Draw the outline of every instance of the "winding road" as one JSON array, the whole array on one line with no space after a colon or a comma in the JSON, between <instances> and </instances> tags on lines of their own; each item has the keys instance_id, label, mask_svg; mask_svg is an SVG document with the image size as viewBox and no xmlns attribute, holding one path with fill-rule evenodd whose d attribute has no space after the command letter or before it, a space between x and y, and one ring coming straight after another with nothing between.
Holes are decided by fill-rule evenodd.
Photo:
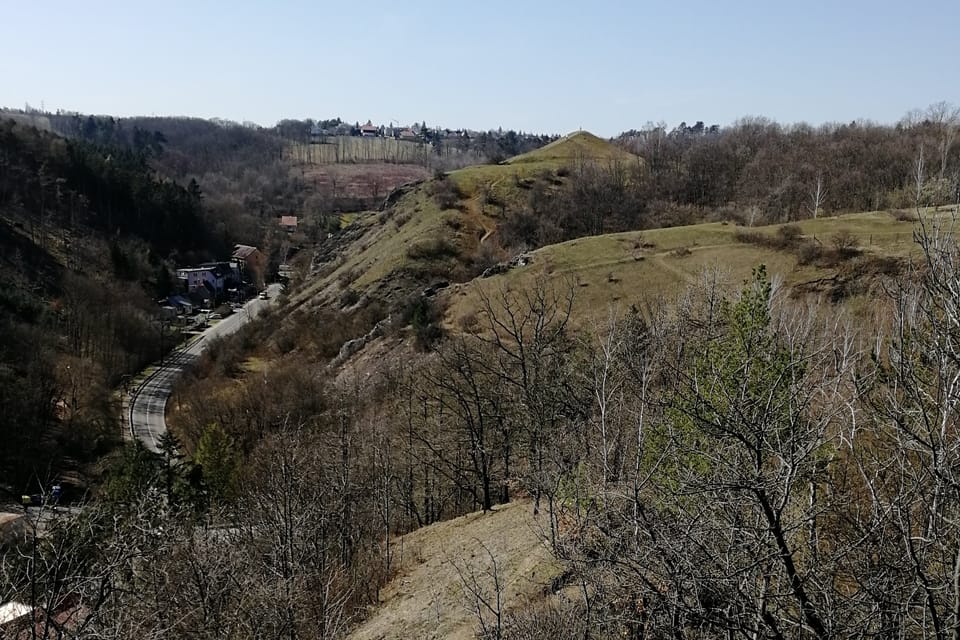
<instances>
[{"instance_id":1,"label":"winding road","mask_svg":"<svg viewBox=\"0 0 960 640\"><path fill-rule=\"evenodd\" d=\"M274 304L282 286L274 283L268 287L269 300L254 298L232 314L221 320L170 353L161 365L148 376L131 394L127 416L132 437L138 440L150 451L159 452L159 440L166 431L165 407L177 380L196 360L212 339L228 335L236 331L268 305Z\"/></svg>"}]
</instances>

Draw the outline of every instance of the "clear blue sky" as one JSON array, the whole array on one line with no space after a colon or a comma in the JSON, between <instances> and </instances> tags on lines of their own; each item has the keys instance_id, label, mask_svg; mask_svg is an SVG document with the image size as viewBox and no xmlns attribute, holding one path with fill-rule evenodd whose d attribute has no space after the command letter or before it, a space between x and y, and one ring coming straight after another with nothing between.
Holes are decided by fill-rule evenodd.
<instances>
[{"instance_id":1,"label":"clear blue sky","mask_svg":"<svg viewBox=\"0 0 960 640\"><path fill-rule=\"evenodd\" d=\"M916 3L879 1L612 1L428 1L407 3L383 1L206 1L122 2L5 1L0 12L0 106L57 108L117 115L184 115L249 120L270 126L281 118L330 117L476 128L510 128L558 134L581 128L609 136L649 121L729 123L744 115L762 115L784 122L846 121L861 118L893 123L908 111L942 100L960 104L960 0L934 0Z\"/></svg>"}]
</instances>

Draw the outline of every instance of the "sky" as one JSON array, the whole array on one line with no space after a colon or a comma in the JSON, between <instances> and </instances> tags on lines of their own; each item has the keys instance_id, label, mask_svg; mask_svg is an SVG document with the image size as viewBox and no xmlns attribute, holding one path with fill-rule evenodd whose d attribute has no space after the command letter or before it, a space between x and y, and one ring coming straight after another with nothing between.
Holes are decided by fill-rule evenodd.
<instances>
[{"instance_id":1,"label":"sky","mask_svg":"<svg viewBox=\"0 0 960 640\"><path fill-rule=\"evenodd\" d=\"M177 115L250 121L269 126L284 118L342 118L350 120L480 129L498 128L561 134L582 128L607 137L649 122L729 124L744 116L763 116L785 123L846 122L861 118L891 124L913 109L944 101L960 105L960 1L744 1L484 0L326 2L322 0L111 2L101 0L25 2L0 0L0 106L117 115Z\"/></svg>"}]
</instances>

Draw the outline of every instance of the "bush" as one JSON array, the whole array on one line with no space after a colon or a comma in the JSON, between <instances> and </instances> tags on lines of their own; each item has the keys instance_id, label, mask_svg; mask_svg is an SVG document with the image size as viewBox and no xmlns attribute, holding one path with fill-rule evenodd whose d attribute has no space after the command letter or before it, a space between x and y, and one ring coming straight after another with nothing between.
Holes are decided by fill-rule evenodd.
<instances>
[{"instance_id":1,"label":"bush","mask_svg":"<svg viewBox=\"0 0 960 640\"><path fill-rule=\"evenodd\" d=\"M822 257L822 248L817 242L810 240L801 243L797 248L797 253L798 263L801 265L806 265L814 263Z\"/></svg>"},{"instance_id":2,"label":"bush","mask_svg":"<svg viewBox=\"0 0 960 640\"><path fill-rule=\"evenodd\" d=\"M889 212L897 221L906 222L916 222L918 219L914 212L906 209L897 209Z\"/></svg>"},{"instance_id":3,"label":"bush","mask_svg":"<svg viewBox=\"0 0 960 640\"><path fill-rule=\"evenodd\" d=\"M751 244L778 250L783 250L796 249L798 246L802 237L802 233L800 229L794 225L785 225L780 227L775 235L772 235L758 231L739 229L734 233L734 238L739 242Z\"/></svg>"},{"instance_id":4,"label":"bush","mask_svg":"<svg viewBox=\"0 0 960 640\"><path fill-rule=\"evenodd\" d=\"M834 234L831 241L834 248L839 259L844 260L854 257L860 253L857 243L857 239L849 230L842 230Z\"/></svg>"},{"instance_id":5,"label":"bush","mask_svg":"<svg viewBox=\"0 0 960 640\"><path fill-rule=\"evenodd\" d=\"M436 178L432 184L431 189L432 194L438 205L442 209L456 209L463 196L459 188L454 181L449 180L444 173L442 177Z\"/></svg>"},{"instance_id":6,"label":"bush","mask_svg":"<svg viewBox=\"0 0 960 640\"><path fill-rule=\"evenodd\" d=\"M342 273L337 279L338 283L342 288L346 289L356 280L359 275L358 269L352 268Z\"/></svg>"},{"instance_id":7,"label":"bush","mask_svg":"<svg viewBox=\"0 0 960 640\"><path fill-rule=\"evenodd\" d=\"M411 218L411 214L406 213L396 215L393 219L394 226L398 229L407 223Z\"/></svg>"},{"instance_id":8,"label":"bush","mask_svg":"<svg viewBox=\"0 0 960 640\"><path fill-rule=\"evenodd\" d=\"M778 237L782 248L792 248L796 246L802 237L802 232L798 226L788 224L783 226L778 229Z\"/></svg>"},{"instance_id":9,"label":"bush","mask_svg":"<svg viewBox=\"0 0 960 640\"><path fill-rule=\"evenodd\" d=\"M433 261L449 257L455 257L459 254L459 250L452 242L445 238L433 238L416 243L407 249L407 256L411 259Z\"/></svg>"},{"instance_id":10,"label":"bush","mask_svg":"<svg viewBox=\"0 0 960 640\"><path fill-rule=\"evenodd\" d=\"M352 306L357 303L360 298L360 294L356 290L352 289L347 289L343 291L340 297L340 304L341 308L346 307Z\"/></svg>"},{"instance_id":11,"label":"bush","mask_svg":"<svg viewBox=\"0 0 960 640\"><path fill-rule=\"evenodd\" d=\"M402 325L410 324L414 332L416 348L426 351L444 335L440 323L443 313L438 304L431 298L416 296L409 299L401 314L401 320Z\"/></svg>"}]
</instances>

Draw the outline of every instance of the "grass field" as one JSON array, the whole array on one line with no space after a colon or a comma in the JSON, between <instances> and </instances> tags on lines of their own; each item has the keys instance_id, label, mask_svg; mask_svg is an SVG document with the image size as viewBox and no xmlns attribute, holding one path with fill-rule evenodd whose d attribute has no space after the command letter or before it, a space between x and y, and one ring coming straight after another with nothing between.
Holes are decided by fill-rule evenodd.
<instances>
[{"instance_id":1,"label":"grass field","mask_svg":"<svg viewBox=\"0 0 960 640\"><path fill-rule=\"evenodd\" d=\"M447 320L449 327L460 326L466 317L476 314L480 306L479 291L531 287L539 277L575 290L574 316L578 324L587 325L604 319L613 307L624 309L633 304L641 305L660 296L671 297L684 287L697 281L706 270L718 270L732 285L746 280L757 265L765 264L770 275L781 277L789 287L832 276L844 265L800 264L795 252L739 241L736 234L747 229L723 222L589 237L542 248L534 252L532 264L488 279L471 281L451 292ZM916 222L900 219L886 212L870 212L793 223L807 239L829 248L835 235L842 232L853 234L863 256L906 257L917 253L913 239ZM773 237L782 224L766 227L753 227L748 231L765 233Z\"/></svg>"},{"instance_id":2,"label":"grass field","mask_svg":"<svg viewBox=\"0 0 960 640\"><path fill-rule=\"evenodd\" d=\"M476 199L487 193L493 200L503 202L522 202L531 179L543 178L552 181L560 181L559 171L572 169L578 162L592 162L605 163L614 162L635 163L640 162L639 158L588 132L576 132L531 152L517 156L501 164L473 166L451 172L449 175L467 199Z\"/></svg>"},{"instance_id":3,"label":"grass field","mask_svg":"<svg viewBox=\"0 0 960 640\"><path fill-rule=\"evenodd\" d=\"M800 262L797 251L743 241L735 236L744 231L777 235L779 226L744 228L724 222L586 237L534 251L532 264L501 275L453 286L448 293L447 326L456 327L478 310L478 288L530 286L538 276L569 284L576 289L576 317L585 324L608 315L610 306L628 307L661 296L669 297L700 278L705 270L720 271L733 285L747 278L757 264L766 264L769 272L789 285L809 286L811 282L837 276L843 268L848 278L851 263L829 265L823 260ZM435 194L439 182L430 179L406 191L387 212L368 212L343 221L353 239L341 249L338 261L296 296L304 303L325 290L328 301L346 286L361 294L377 287L393 288L404 269L427 274L434 265L440 274L454 257L424 258L418 255L420 246L432 242L451 243L464 261L474 255L497 226L498 208L488 202L491 189L511 206L521 206L529 185L524 184L525 177L553 171L553 175L536 179L560 181L555 168L565 160L591 151L595 159L617 159L621 152L607 142L585 133L577 133L525 156L525 161L498 165L482 165L451 172L446 179L458 190L456 208L442 209ZM795 222L805 242L829 249L836 233L851 233L863 257L904 257L916 251L913 236L915 221L886 212L870 212Z\"/></svg>"}]
</instances>

